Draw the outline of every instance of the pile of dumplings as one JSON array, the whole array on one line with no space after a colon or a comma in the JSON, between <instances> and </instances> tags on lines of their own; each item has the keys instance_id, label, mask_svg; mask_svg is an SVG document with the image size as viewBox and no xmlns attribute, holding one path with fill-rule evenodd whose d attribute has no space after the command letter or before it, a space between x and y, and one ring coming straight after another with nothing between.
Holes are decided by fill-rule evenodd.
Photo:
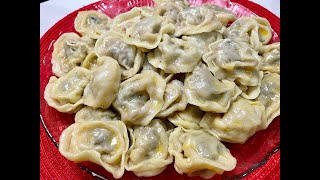
<instances>
[{"instance_id":1,"label":"pile of dumplings","mask_svg":"<svg viewBox=\"0 0 320 180\"><path fill-rule=\"evenodd\" d=\"M74 23L77 33L70 32L62 34L54 44L54 50L52 54L52 72L56 75L51 77L45 89L44 97L48 105L63 113L75 113L75 122L63 131L59 143L59 152L68 159L75 162L90 161L100 165L117 179L122 177L125 171L132 171L136 176L143 177L156 176L166 169L169 164L174 163L175 170L180 174L210 178L214 175L233 170L236 166L237 161L222 142L237 143L244 143L259 130L264 130L280 113L280 42L269 44L272 37L272 31L268 21L260 17L237 17L230 11L215 5L207 4L191 7L186 1L158 0L154 7L136 7L112 19L101 12L92 10L79 12Z\"/></svg>"}]
</instances>

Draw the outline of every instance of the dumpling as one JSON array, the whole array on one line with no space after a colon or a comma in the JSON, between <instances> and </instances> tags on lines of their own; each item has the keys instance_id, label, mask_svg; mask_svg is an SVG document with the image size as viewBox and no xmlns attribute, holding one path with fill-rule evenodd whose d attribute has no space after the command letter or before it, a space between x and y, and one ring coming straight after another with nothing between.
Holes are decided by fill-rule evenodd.
<instances>
[{"instance_id":1,"label":"dumpling","mask_svg":"<svg viewBox=\"0 0 320 180\"><path fill-rule=\"evenodd\" d=\"M149 63L153 65L154 67L159 68L163 70L167 73L180 73L191 72L195 67L201 60L201 49L197 47L196 41L181 39L164 34L161 41L159 45L155 50L150 52L147 54Z\"/></svg>"},{"instance_id":2,"label":"dumpling","mask_svg":"<svg viewBox=\"0 0 320 180\"><path fill-rule=\"evenodd\" d=\"M272 33L270 24L267 19L259 17L240 17L229 26L224 32L224 37L243 42L247 43L250 47L257 51L259 51L263 45L264 45L268 44L272 37Z\"/></svg>"},{"instance_id":3,"label":"dumpling","mask_svg":"<svg viewBox=\"0 0 320 180\"><path fill-rule=\"evenodd\" d=\"M183 7L189 7L190 5L189 1L187 0L155 0L153 1L157 4L156 5L168 3L174 3L179 5Z\"/></svg>"},{"instance_id":4,"label":"dumpling","mask_svg":"<svg viewBox=\"0 0 320 180\"><path fill-rule=\"evenodd\" d=\"M160 42L163 33L174 33L174 25L168 22L165 18L155 14L152 7L135 7L129 11L118 16L114 19L113 24L111 30L118 33L122 34L126 43L137 46L143 51L145 52L158 46Z\"/></svg>"},{"instance_id":5,"label":"dumpling","mask_svg":"<svg viewBox=\"0 0 320 180\"><path fill-rule=\"evenodd\" d=\"M98 11L92 10L88 10L90 11L80 11L74 21L75 29L78 32L82 35L86 35L94 39L96 39L102 34L110 30L111 20L111 18L105 14L102 13Z\"/></svg>"},{"instance_id":6,"label":"dumpling","mask_svg":"<svg viewBox=\"0 0 320 180\"><path fill-rule=\"evenodd\" d=\"M114 18L111 27L111 31L119 33L123 35L125 34L128 28L133 26L137 21L145 17L150 17L152 16L154 12L153 8L148 6L143 6L145 7L133 7L130 11L120 14Z\"/></svg>"},{"instance_id":7,"label":"dumpling","mask_svg":"<svg viewBox=\"0 0 320 180\"><path fill-rule=\"evenodd\" d=\"M143 64L143 61L145 57L145 54L135 47L124 42L122 36L114 32L108 32L100 36L95 45L95 46L94 50L98 57L108 56L113 58L113 59L117 60L121 68L122 78L123 79L127 79L133 76L139 71Z\"/></svg>"},{"instance_id":8,"label":"dumpling","mask_svg":"<svg viewBox=\"0 0 320 180\"><path fill-rule=\"evenodd\" d=\"M259 80L257 85L255 86L247 86L239 84L238 86L241 91L242 91L241 95L243 98L250 99L256 99L259 95L261 90L260 89L261 85L261 81L263 77L263 72L261 71L259 71Z\"/></svg>"},{"instance_id":9,"label":"dumpling","mask_svg":"<svg viewBox=\"0 0 320 180\"><path fill-rule=\"evenodd\" d=\"M151 65L147 59L144 62L143 66L142 67L142 71L150 70L155 72L157 73L165 79L166 83L170 82L172 79L174 75L174 74L169 73L165 73L162 69L156 68L152 65Z\"/></svg>"},{"instance_id":10,"label":"dumpling","mask_svg":"<svg viewBox=\"0 0 320 180\"><path fill-rule=\"evenodd\" d=\"M228 111L224 114L206 113L200 123L200 126L204 129L208 130L219 138L219 140L232 143L241 143L241 144L245 143L248 139L250 137L258 131L264 128L265 120L265 108L261 102L248 100L241 97L238 97L233 103Z\"/></svg>"},{"instance_id":11,"label":"dumpling","mask_svg":"<svg viewBox=\"0 0 320 180\"><path fill-rule=\"evenodd\" d=\"M83 103L88 106L95 108L99 108L106 109L110 106L116 95L118 91L121 79L121 74L120 67L117 61L110 57L105 56L97 58L97 65L92 71L92 77L89 83L84 90L83 99Z\"/></svg>"},{"instance_id":12,"label":"dumpling","mask_svg":"<svg viewBox=\"0 0 320 180\"><path fill-rule=\"evenodd\" d=\"M52 62L52 71L56 76L60 77L66 74L70 71L75 67L80 65L87 55L92 49L94 45L94 41L92 39L85 37L81 37L75 33L63 33L57 40L54 44L54 49L52 55L51 64Z\"/></svg>"},{"instance_id":13,"label":"dumpling","mask_svg":"<svg viewBox=\"0 0 320 180\"><path fill-rule=\"evenodd\" d=\"M149 124L149 123L161 109L164 103L164 98L163 100L166 84L164 79L154 71L146 70L121 83L119 91L115 99L112 104L115 109L121 114L121 121L127 124L139 125L143 126Z\"/></svg>"},{"instance_id":14,"label":"dumpling","mask_svg":"<svg viewBox=\"0 0 320 180\"><path fill-rule=\"evenodd\" d=\"M176 24L177 22L177 16L179 12L183 11L184 7L183 5L173 2L167 1L156 5L155 8L155 14L156 14L163 17L167 20L168 20L168 23Z\"/></svg>"},{"instance_id":15,"label":"dumpling","mask_svg":"<svg viewBox=\"0 0 320 180\"><path fill-rule=\"evenodd\" d=\"M126 29L126 33L124 36L124 41L129 44L134 45L138 47L148 49L152 49L156 48L159 44L161 40L163 34L168 33L173 33L175 29L173 24L167 22L165 18L157 15L152 15L154 16L146 17L142 18L137 21L130 27Z\"/></svg>"},{"instance_id":16,"label":"dumpling","mask_svg":"<svg viewBox=\"0 0 320 180\"><path fill-rule=\"evenodd\" d=\"M77 124L77 122L96 121L105 121L116 120L120 120L120 118L118 114L108 109L108 110L103 109L99 108L95 109L89 106L85 106L76 113L75 117L75 121Z\"/></svg>"},{"instance_id":17,"label":"dumpling","mask_svg":"<svg viewBox=\"0 0 320 180\"><path fill-rule=\"evenodd\" d=\"M232 22L236 20L237 18L233 12L225 8L220 7L220 6L209 4L208 8L210 8L215 14L217 18L222 24L223 26L227 26L229 22Z\"/></svg>"},{"instance_id":18,"label":"dumpling","mask_svg":"<svg viewBox=\"0 0 320 180\"><path fill-rule=\"evenodd\" d=\"M201 120L205 114L205 112L200 110L197 106L194 106L190 104L188 104L185 110L175 112L172 116L168 117L168 120L173 124L176 126L179 126L185 129L201 129L200 125L199 124Z\"/></svg>"},{"instance_id":19,"label":"dumpling","mask_svg":"<svg viewBox=\"0 0 320 180\"><path fill-rule=\"evenodd\" d=\"M263 46L260 51L261 55L262 53L262 58L261 62L259 66L261 71L267 71L272 73L276 73L280 74L280 42L277 42L272 44Z\"/></svg>"},{"instance_id":20,"label":"dumpling","mask_svg":"<svg viewBox=\"0 0 320 180\"><path fill-rule=\"evenodd\" d=\"M211 31L213 32L206 32L198 34L186 36L182 36L182 38L183 40L196 42L196 46L201 50L201 58L203 54L209 51L209 44L210 44L218 40L223 39L223 38L222 34L216 31Z\"/></svg>"},{"instance_id":21,"label":"dumpling","mask_svg":"<svg viewBox=\"0 0 320 180\"><path fill-rule=\"evenodd\" d=\"M81 67L74 67L70 72L63 76L59 78L59 79L53 76L50 78L44 92L44 99L47 101L48 105L54 108L60 112L71 113L77 112L81 108L83 103L83 99L82 95L85 88L90 81L92 75L91 71Z\"/></svg>"},{"instance_id":22,"label":"dumpling","mask_svg":"<svg viewBox=\"0 0 320 180\"><path fill-rule=\"evenodd\" d=\"M161 173L169 164L173 162L173 157L169 154L168 150L169 142L169 135L168 130L166 126L162 121L158 119L153 119L148 125L144 126L134 126L133 128L129 128L130 137L131 141L131 145L126 155L125 162L125 169L128 171L132 171L136 175L140 177L142 176L145 177L155 176Z\"/></svg>"},{"instance_id":23,"label":"dumpling","mask_svg":"<svg viewBox=\"0 0 320 180\"><path fill-rule=\"evenodd\" d=\"M88 161L95 163L103 167L107 171L112 174L115 179L118 179L122 177L125 169L124 166L125 155L129 147L129 140L126 126L120 121L88 121L82 122L75 123L71 125L63 131L60 137L60 141L59 150L61 154L69 160L73 161L77 163L81 162Z\"/></svg>"},{"instance_id":24,"label":"dumpling","mask_svg":"<svg viewBox=\"0 0 320 180\"><path fill-rule=\"evenodd\" d=\"M96 52L90 52L86 57L84 61L81 63L81 67L83 67L89 70L91 70L95 67L97 66L97 60L98 58L96 54L94 53Z\"/></svg>"},{"instance_id":25,"label":"dumpling","mask_svg":"<svg viewBox=\"0 0 320 180\"><path fill-rule=\"evenodd\" d=\"M223 27L221 23L218 19L214 12L210 7L210 5L205 4L201 4L203 5L193 7L189 7L180 12L177 17L176 30L174 34L177 38L178 37L182 35L188 35L197 34L205 32L218 31L222 30Z\"/></svg>"},{"instance_id":26,"label":"dumpling","mask_svg":"<svg viewBox=\"0 0 320 180\"><path fill-rule=\"evenodd\" d=\"M246 86L254 86L258 85L259 81L259 71L256 69L261 59L261 57L251 48L245 43L229 39L221 39L209 45L210 51L203 55L203 59L208 66L210 71L213 73L216 78L220 79L227 79Z\"/></svg>"},{"instance_id":27,"label":"dumpling","mask_svg":"<svg viewBox=\"0 0 320 180\"><path fill-rule=\"evenodd\" d=\"M206 67L202 66L197 66L193 72L187 76L184 83L185 91L187 97L188 103L199 107L201 110L206 111L218 113L223 113L227 111L231 103L241 94L241 90L237 87L235 83L227 80L223 80L219 81Z\"/></svg>"},{"instance_id":28,"label":"dumpling","mask_svg":"<svg viewBox=\"0 0 320 180\"><path fill-rule=\"evenodd\" d=\"M233 170L236 166L236 160L225 146L214 136L204 131L200 130L185 130L180 127L176 127L169 137L169 153L174 156L175 160L174 165L175 170L180 174L186 173L189 176L199 176L203 178L208 179L212 177L216 174L221 174L225 171L229 171Z\"/></svg>"},{"instance_id":29,"label":"dumpling","mask_svg":"<svg viewBox=\"0 0 320 180\"><path fill-rule=\"evenodd\" d=\"M172 80L171 82L166 85L166 87L164 95L164 103L161 110L156 116L157 117L161 117L163 118L168 116L174 112L177 111L183 111L186 107L188 102L186 96L184 92L184 87L182 82L178 80Z\"/></svg>"},{"instance_id":30,"label":"dumpling","mask_svg":"<svg viewBox=\"0 0 320 180\"><path fill-rule=\"evenodd\" d=\"M276 73L267 73L269 74L265 74L262 80L261 85L261 91L259 96L257 99L265 106L266 110L266 116L267 120L266 121L265 127L266 129L269 125L274 119L276 117L280 115L280 75Z\"/></svg>"}]
</instances>

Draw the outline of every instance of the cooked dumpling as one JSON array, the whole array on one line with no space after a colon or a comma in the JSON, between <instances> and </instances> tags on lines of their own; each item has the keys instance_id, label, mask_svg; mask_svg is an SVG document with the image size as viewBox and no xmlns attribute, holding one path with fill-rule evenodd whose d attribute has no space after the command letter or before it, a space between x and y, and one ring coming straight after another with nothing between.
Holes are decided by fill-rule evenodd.
<instances>
[{"instance_id":1,"label":"cooked dumpling","mask_svg":"<svg viewBox=\"0 0 320 180\"><path fill-rule=\"evenodd\" d=\"M201 58L203 54L209 51L209 44L210 44L218 40L223 39L223 38L222 34L216 31L211 31L213 32L206 32L198 34L186 36L182 36L183 41L184 40L196 42L197 47L201 50Z\"/></svg>"},{"instance_id":2,"label":"cooked dumpling","mask_svg":"<svg viewBox=\"0 0 320 180\"><path fill-rule=\"evenodd\" d=\"M54 76L50 77L49 83L47 85L44 92L44 99L47 101L48 105L54 108L60 112L73 113L77 111L82 107L83 101L82 95L85 88L90 81L92 74L89 70L81 67L74 67L70 72L63 76L58 79Z\"/></svg>"},{"instance_id":3,"label":"cooked dumpling","mask_svg":"<svg viewBox=\"0 0 320 180\"><path fill-rule=\"evenodd\" d=\"M237 87L235 83L227 80L223 80L219 81L206 67L202 66L197 66L193 72L187 76L184 83L185 91L187 98L189 103L199 107L201 110L206 111L218 113L222 113L227 112L230 105L237 97L237 96L241 94L241 90Z\"/></svg>"},{"instance_id":4,"label":"cooked dumpling","mask_svg":"<svg viewBox=\"0 0 320 180\"><path fill-rule=\"evenodd\" d=\"M129 141L126 126L120 121L88 121L82 122L75 123L71 125L63 131L60 137L60 141L59 150L61 154L69 160L73 161L77 163L81 162L88 161L95 163L103 167L107 171L112 174L114 178L118 179L122 177L125 169L124 166L125 155L129 147Z\"/></svg>"},{"instance_id":5,"label":"cooked dumpling","mask_svg":"<svg viewBox=\"0 0 320 180\"><path fill-rule=\"evenodd\" d=\"M172 116L168 117L168 120L173 124L176 126L179 126L185 129L201 129L200 125L199 124L205 113L205 112L200 110L197 106L194 106L190 104L188 104L185 110L175 112Z\"/></svg>"},{"instance_id":6,"label":"cooked dumpling","mask_svg":"<svg viewBox=\"0 0 320 180\"><path fill-rule=\"evenodd\" d=\"M276 117L280 115L280 75L275 73L267 73L269 74L265 74L262 80L261 85L261 91L259 96L257 99L265 106L266 110L266 116L267 120L266 121L265 127L266 129L269 125L274 119Z\"/></svg>"},{"instance_id":7,"label":"cooked dumpling","mask_svg":"<svg viewBox=\"0 0 320 180\"><path fill-rule=\"evenodd\" d=\"M134 7L129 11L121 14L115 17L111 26L111 31L113 31L121 34L124 35L129 27L132 27L136 22L145 17L149 17L153 15L154 11L152 7L145 6L143 7Z\"/></svg>"},{"instance_id":8,"label":"cooked dumpling","mask_svg":"<svg viewBox=\"0 0 320 180\"><path fill-rule=\"evenodd\" d=\"M186 96L184 92L184 87L182 82L178 80L172 80L171 82L166 85L166 87L164 95L164 103L161 110L156 116L157 117L166 117L176 111L182 111L186 108L187 104L187 100Z\"/></svg>"},{"instance_id":9,"label":"cooked dumpling","mask_svg":"<svg viewBox=\"0 0 320 180\"><path fill-rule=\"evenodd\" d=\"M99 57L97 60L97 65L92 71L93 75L89 83L84 90L83 99L83 103L88 106L95 108L99 108L106 109L110 106L116 95L118 91L121 79L121 74L120 67L117 61L110 57L104 56L106 57Z\"/></svg>"},{"instance_id":10,"label":"cooked dumpling","mask_svg":"<svg viewBox=\"0 0 320 180\"><path fill-rule=\"evenodd\" d=\"M187 40L181 39L164 34L162 40L159 45L155 50L148 53L148 59L149 63L153 65L154 67L159 68L163 70L167 73L180 73L191 72L200 61L201 59L201 49L197 47L196 41L192 40Z\"/></svg>"},{"instance_id":11,"label":"cooked dumpling","mask_svg":"<svg viewBox=\"0 0 320 180\"><path fill-rule=\"evenodd\" d=\"M200 123L201 128L208 130L219 138L219 140L228 142L233 143L241 143L241 144L245 143L248 139L250 137L258 131L264 128L265 120L265 108L261 102L248 100L241 97L238 97L233 103L228 111L224 114L206 113Z\"/></svg>"},{"instance_id":12,"label":"cooked dumpling","mask_svg":"<svg viewBox=\"0 0 320 180\"><path fill-rule=\"evenodd\" d=\"M80 65L87 55L92 49L94 45L94 41L92 39L85 37L81 37L75 33L63 33L57 40L54 44L54 49L52 55L51 64L52 62L52 71L56 76L60 77L66 74L70 71L75 67Z\"/></svg>"},{"instance_id":13,"label":"cooked dumpling","mask_svg":"<svg viewBox=\"0 0 320 180\"><path fill-rule=\"evenodd\" d=\"M150 64L148 60L146 59L143 64L142 69L142 71L150 70L155 72L159 73L161 69L159 69L155 67L151 64Z\"/></svg>"},{"instance_id":14,"label":"cooked dumpling","mask_svg":"<svg viewBox=\"0 0 320 180\"><path fill-rule=\"evenodd\" d=\"M155 116L161 109L164 103L163 97L166 85L166 83L164 79L154 71L146 70L125 81L120 84L120 88L118 93L115 99L112 103L114 107L121 115L121 121L127 124L140 125L147 125Z\"/></svg>"},{"instance_id":15,"label":"cooked dumpling","mask_svg":"<svg viewBox=\"0 0 320 180\"><path fill-rule=\"evenodd\" d=\"M208 6L215 14L218 20L221 22L223 26L227 26L229 22L232 22L236 20L237 18L234 13L229 10L216 5L208 4L210 6Z\"/></svg>"},{"instance_id":16,"label":"cooked dumpling","mask_svg":"<svg viewBox=\"0 0 320 180\"><path fill-rule=\"evenodd\" d=\"M78 32L82 35L86 35L94 39L96 39L102 34L110 30L111 21L110 17L98 11L92 10L88 10L90 11L80 11L74 21L75 29Z\"/></svg>"},{"instance_id":17,"label":"cooked dumpling","mask_svg":"<svg viewBox=\"0 0 320 180\"><path fill-rule=\"evenodd\" d=\"M210 7L210 5L205 4L201 4L203 5L193 7L189 7L180 12L177 17L177 23L175 24L176 28L174 35L178 37L182 35L188 35L197 34L205 32L217 31L221 30L223 26L222 25L220 21L218 20L214 12Z\"/></svg>"},{"instance_id":18,"label":"cooked dumpling","mask_svg":"<svg viewBox=\"0 0 320 180\"><path fill-rule=\"evenodd\" d=\"M242 91L241 95L243 98L250 99L256 99L259 95L261 90L260 89L261 85L261 81L263 77L263 72L261 71L259 71L259 80L257 85L256 86L252 86L238 85L239 89Z\"/></svg>"},{"instance_id":19,"label":"cooked dumpling","mask_svg":"<svg viewBox=\"0 0 320 180\"><path fill-rule=\"evenodd\" d=\"M110 110L107 110L99 108L95 109L89 106L85 106L76 113L75 118L75 122L79 122L94 121L105 121L116 120L120 120L120 118L118 114Z\"/></svg>"},{"instance_id":20,"label":"cooked dumpling","mask_svg":"<svg viewBox=\"0 0 320 180\"><path fill-rule=\"evenodd\" d=\"M174 74L169 73L165 73L162 69L156 68L152 65L150 64L148 60L145 60L142 68L142 71L149 70L156 72L161 76L164 78L167 83L171 81L174 75Z\"/></svg>"},{"instance_id":21,"label":"cooked dumpling","mask_svg":"<svg viewBox=\"0 0 320 180\"><path fill-rule=\"evenodd\" d=\"M264 45L268 44L272 37L272 33L270 24L265 18L257 17L240 17L235 21L225 30L224 34L225 38L228 38L247 43L250 47L257 51L259 51L263 45Z\"/></svg>"},{"instance_id":22,"label":"cooked dumpling","mask_svg":"<svg viewBox=\"0 0 320 180\"><path fill-rule=\"evenodd\" d=\"M162 121L158 119L154 119L146 126L134 126L133 128L129 128L130 137L131 141L131 145L126 155L125 162L125 169L128 171L132 171L136 175L140 177L142 176L145 177L155 176L159 174L173 161L173 157L169 154L168 150L169 142L169 137L168 129Z\"/></svg>"},{"instance_id":23,"label":"cooked dumpling","mask_svg":"<svg viewBox=\"0 0 320 180\"><path fill-rule=\"evenodd\" d=\"M260 51L261 55L262 53L262 58L261 62L259 66L261 71L267 71L272 73L276 73L280 74L280 42L277 42L272 44L263 46Z\"/></svg>"},{"instance_id":24,"label":"cooked dumpling","mask_svg":"<svg viewBox=\"0 0 320 180\"><path fill-rule=\"evenodd\" d=\"M126 29L126 33L124 36L124 40L126 43L134 45L138 47L148 49L152 49L156 48L159 44L161 40L162 35L166 33L173 33L174 31L174 25L170 23L167 22L165 18L157 15L152 15L154 16L146 17L142 18L137 21L130 27Z\"/></svg>"},{"instance_id":25,"label":"cooked dumpling","mask_svg":"<svg viewBox=\"0 0 320 180\"><path fill-rule=\"evenodd\" d=\"M122 78L123 79L127 79L133 76L139 71L142 66L143 62L144 57L145 59L144 53L143 53L133 45L130 45L124 42L122 36L114 32L108 32L100 36L95 45L95 53L96 53L98 57L108 56L113 58L113 59L117 60L121 68Z\"/></svg>"},{"instance_id":26,"label":"cooked dumpling","mask_svg":"<svg viewBox=\"0 0 320 180\"><path fill-rule=\"evenodd\" d=\"M163 2L155 6L155 14L159 15L163 17L167 20L168 20L168 23L176 24L177 22L177 16L179 12L183 11L184 8L185 7L180 4L174 2L166 1L168 2Z\"/></svg>"},{"instance_id":27,"label":"cooked dumpling","mask_svg":"<svg viewBox=\"0 0 320 180\"><path fill-rule=\"evenodd\" d=\"M154 13L152 7L135 7L129 11L118 16L114 19L113 24L111 30L118 33L122 34L126 43L139 47L142 51L146 52L157 47L159 44L163 33L174 33L174 25L168 22L165 18L158 15Z\"/></svg>"},{"instance_id":28,"label":"cooked dumpling","mask_svg":"<svg viewBox=\"0 0 320 180\"><path fill-rule=\"evenodd\" d=\"M200 130L184 130L180 127L178 127L169 135L169 153L173 155L175 159L174 166L175 170L180 174L186 173L189 176L199 176L203 178L208 179L217 174L221 174L225 171L229 171L233 170L236 166L236 160L225 146L214 136L204 131Z\"/></svg>"},{"instance_id":29,"label":"cooked dumpling","mask_svg":"<svg viewBox=\"0 0 320 180\"><path fill-rule=\"evenodd\" d=\"M209 45L210 51L203 55L203 59L208 66L210 70L216 78L221 79L227 79L246 86L254 86L258 85L259 81L259 71L256 69L261 59L259 55L251 48L245 43L229 39L221 39Z\"/></svg>"},{"instance_id":30,"label":"cooked dumpling","mask_svg":"<svg viewBox=\"0 0 320 180\"><path fill-rule=\"evenodd\" d=\"M153 1L157 4L156 5L168 3L172 2L179 5L183 7L187 7L190 6L189 1L187 0L155 0Z\"/></svg>"},{"instance_id":31,"label":"cooked dumpling","mask_svg":"<svg viewBox=\"0 0 320 180\"><path fill-rule=\"evenodd\" d=\"M91 70L95 67L97 66L97 60L98 58L96 54L94 53L96 52L91 52L86 56L85 60L81 63L81 67L83 67L87 69Z\"/></svg>"}]
</instances>

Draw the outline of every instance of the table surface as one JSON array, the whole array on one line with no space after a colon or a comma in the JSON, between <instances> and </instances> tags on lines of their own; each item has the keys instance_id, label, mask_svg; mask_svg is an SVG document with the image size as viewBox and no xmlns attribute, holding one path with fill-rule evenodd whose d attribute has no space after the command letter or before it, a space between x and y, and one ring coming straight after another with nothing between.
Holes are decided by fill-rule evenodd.
<instances>
[{"instance_id":1,"label":"table surface","mask_svg":"<svg viewBox=\"0 0 320 180\"><path fill-rule=\"evenodd\" d=\"M40 37L42 37L44 33L50 29L54 24L67 15L72 12L84 6L98 1L99 0L78 0L74 1L56 0L51 0L44 2L40 3ZM264 7L279 17L280 17L280 0L250 0Z\"/></svg>"}]
</instances>

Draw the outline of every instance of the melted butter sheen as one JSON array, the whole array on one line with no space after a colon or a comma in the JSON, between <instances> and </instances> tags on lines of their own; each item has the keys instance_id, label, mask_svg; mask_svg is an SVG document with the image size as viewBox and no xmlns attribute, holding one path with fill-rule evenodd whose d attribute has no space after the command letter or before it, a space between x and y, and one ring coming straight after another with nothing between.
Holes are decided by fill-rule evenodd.
<instances>
[{"instance_id":1,"label":"melted butter sheen","mask_svg":"<svg viewBox=\"0 0 320 180\"><path fill-rule=\"evenodd\" d=\"M156 157L154 158L160 157L158 158L162 157L164 152L165 152L163 146L161 142L160 137L157 132L157 129L155 129L147 127L143 127L138 130L140 131L136 133L136 135L139 134L139 137L137 137L137 147L144 147L145 149L146 154L144 155L151 157Z\"/></svg>"},{"instance_id":2,"label":"melted butter sheen","mask_svg":"<svg viewBox=\"0 0 320 180\"><path fill-rule=\"evenodd\" d=\"M115 148L115 147L118 143L118 142L117 138L113 136L113 134L109 131L105 129L99 128L97 128L92 132L93 136L93 144L97 149L99 152L107 154L111 153Z\"/></svg>"},{"instance_id":3,"label":"melted butter sheen","mask_svg":"<svg viewBox=\"0 0 320 180\"><path fill-rule=\"evenodd\" d=\"M195 143L195 150L199 156L203 157L208 159L215 160L217 159L219 155L218 150L217 144L215 143L207 143L210 142L211 138L206 136L207 135L201 134L199 135L197 135L191 136L191 140L194 145Z\"/></svg>"}]
</instances>

